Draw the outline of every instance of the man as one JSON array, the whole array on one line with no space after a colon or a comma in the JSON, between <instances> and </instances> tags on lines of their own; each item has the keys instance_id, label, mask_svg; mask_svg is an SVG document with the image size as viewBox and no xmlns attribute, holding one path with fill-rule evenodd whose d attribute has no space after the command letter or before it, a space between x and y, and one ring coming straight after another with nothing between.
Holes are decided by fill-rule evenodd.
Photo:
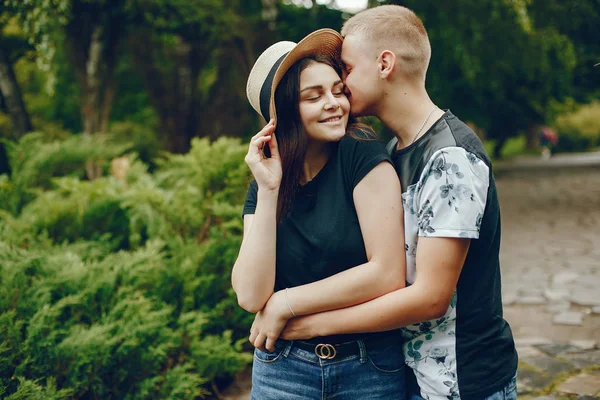
<instances>
[{"instance_id":1,"label":"man","mask_svg":"<svg viewBox=\"0 0 600 400\"><path fill-rule=\"evenodd\" d=\"M344 79L355 116L375 115L394 132L397 140L392 157L402 184L403 195L408 287L354 307L301 317L289 321L282 335L287 340L334 334L388 330L403 327L405 362L413 369L418 385L412 399L477 399L516 398L516 382L517 356L510 328L502 316L499 261L500 229L499 205L490 160L475 133L449 111L444 112L432 103L425 88L425 78L431 52L428 35L420 19L409 8L387 5L366 10L349 19L341 30L343 35L342 60L345 65Z\"/></svg>"}]
</instances>

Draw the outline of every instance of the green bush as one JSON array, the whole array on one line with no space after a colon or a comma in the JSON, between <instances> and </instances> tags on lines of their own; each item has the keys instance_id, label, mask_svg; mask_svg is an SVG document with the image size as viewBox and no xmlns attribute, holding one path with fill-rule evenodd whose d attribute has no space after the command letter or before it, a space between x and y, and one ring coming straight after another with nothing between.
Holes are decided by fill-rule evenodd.
<instances>
[{"instance_id":1,"label":"green bush","mask_svg":"<svg viewBox=\"0 0 600 400\"><path fill-rule=\"evenodd\" d=\"M187 155L166 155L152 175L135 154L123 154L131 145L105 143L100 150L95 138L71 137L61 141L45 141L42 136L33 134L10 146L13 176L0 176L0 197L4 210L0 210L0 393L12 399L28 398L193 399L207 396L212 379L233 374L246 366L252 357L240 349L247 336L251 315L240 310L230 287L230 272L241 242L242 223L240 213L250 175L242 160L247 148L237 140L222 138L213 143L196 139ZM90 182L83 177L87 159L102 159L105 175Z\"/></svg>"},{"instance_id":2,"label":"green bush","mask_svg":"<svg viewBox=\"0 0 600 400\"><path fill-rule=\"evenodd\" d=\"M556 151L581 151L600 146L600 100L589 104L580 106L577 110L562 115L556 118L554 125L559 135Z\"/></svg>"}]
</instances>

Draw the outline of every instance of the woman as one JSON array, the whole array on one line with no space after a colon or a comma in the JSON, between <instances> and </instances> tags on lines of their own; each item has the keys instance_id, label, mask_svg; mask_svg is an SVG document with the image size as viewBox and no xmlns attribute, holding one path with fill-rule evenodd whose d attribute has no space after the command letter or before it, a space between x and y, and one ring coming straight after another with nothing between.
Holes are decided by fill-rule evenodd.
<instances>
[{"instance_id":1,"label":"woman","mask_svg":"<svg viewBox=\"0 0 600 400\"><path fill-rule=\"evenodd\" d=\"M366 138L366 129L349 118L349 106L337 61L342 39L335 31L325 29L314 32L298 43L280 42L267 49L256 62L250 74L247 91L251 105L270 122L252 138L246 159L255 179L250 186L244 210L244 238L232 274L232 284L241 307L257 314L249 338L256 348L253 370L252 399L320 399L331 396L337 399L404 399L404 367L401 336L398 331L353 335L339 335L292 342L276 339L291 317L346 307L367 301L404 286L405 278L404 244L400 184L382 144Z\"/></svg>"}]
</instances>

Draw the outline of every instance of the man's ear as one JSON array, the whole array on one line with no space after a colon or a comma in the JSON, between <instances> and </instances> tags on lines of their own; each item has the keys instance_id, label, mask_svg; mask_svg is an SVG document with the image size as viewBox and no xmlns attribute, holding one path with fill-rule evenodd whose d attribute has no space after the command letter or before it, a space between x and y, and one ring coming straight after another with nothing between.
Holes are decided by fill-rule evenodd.
<instances>
[{"instance_id":1,"label":"man's ear","mask_svg":"<svg viewBox=\"0 0 600 400\"><path fill-rule=\"evenodd\" d=\"M378 66L381 79L388 79L395 68L396 60L396 56L392 51L388 50L383 50L378 58Z\"/></svg>"}]
</instances>

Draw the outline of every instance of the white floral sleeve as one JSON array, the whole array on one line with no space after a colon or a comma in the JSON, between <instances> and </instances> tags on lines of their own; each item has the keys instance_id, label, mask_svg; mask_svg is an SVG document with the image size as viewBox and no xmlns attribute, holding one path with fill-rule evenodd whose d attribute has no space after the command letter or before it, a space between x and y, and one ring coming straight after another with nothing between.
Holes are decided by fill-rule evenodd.
<instances>
[{"instance_id":1,"label":"white floral sleeve","mask_svg":"<svg viewBox=\"0 0 600 400\"><path fill-rule=\"evenodd\" d=\"M440 150L433 154L423 172L416 189L417 202L418 235L426 237L458 237L475 239L479 238L479 232L485 208L489 183L489 167L475 155L460 147L449 147Z\"/></svg>"}]
</instances>

